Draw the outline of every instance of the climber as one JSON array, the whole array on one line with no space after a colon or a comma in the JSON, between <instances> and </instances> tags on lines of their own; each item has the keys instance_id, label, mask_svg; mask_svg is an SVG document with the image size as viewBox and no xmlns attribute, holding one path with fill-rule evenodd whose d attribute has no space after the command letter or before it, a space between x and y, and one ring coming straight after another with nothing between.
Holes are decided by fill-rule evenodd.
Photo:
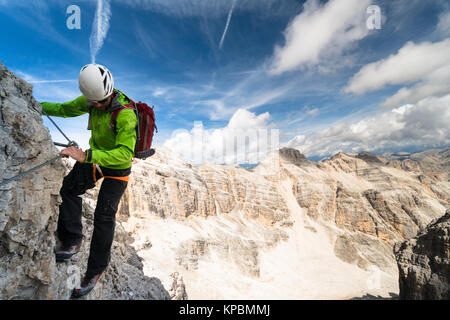
<instances>
[{"instance_id":1,"label":"climber","mask_svg":"<svg viewBox=\"0 0 450 320\"><path fill-rule=\"evenodd\" d=\"M129 103L130 99L122 92L114 88L114 81L110 72L106 67L96 64L88 64L81 69L79 76L79 88L82 95L74 100L63 103L41 102L43 110L49 115L65 117L73 117L89 113L89 122L88 129L92 130L88 150L84 151L73 146L63 149L60 153L77 161L68 175L64 178L60 192L62 202L59 207L59 215L57 229L57 235L61 242L61 247L55 249L56 262L68 260L80 250L83 236L82 231L82 200L80 196L87 190L93 188L98 179L104 178L99 191L96 208L94 214L94 228L90 245L90 250L86 273L79 288L75 288L71 297L79 298L92 290L108 265L110 260L110 253L114 235L115 225L115 217L120 200L127 186L128 178L130 174L136 139L136 131L137 119L135 113L132 109L123 109L118 115L116 121L116 130L111 130L110 121L111 112Z\"/></svg>"}]
</instances>

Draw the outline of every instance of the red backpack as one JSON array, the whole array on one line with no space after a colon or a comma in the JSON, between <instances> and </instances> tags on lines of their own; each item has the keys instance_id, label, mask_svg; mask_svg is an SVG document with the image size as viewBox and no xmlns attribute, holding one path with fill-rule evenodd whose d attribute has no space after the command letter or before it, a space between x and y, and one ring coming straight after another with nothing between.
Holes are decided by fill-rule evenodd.
<instances>
[{"instance_id":1,"label":"red backpack","mask_svg":"<svg viewBox=\"0 0 450 320\"><path fill-rule=\"evenodd\" d=\"M130 108L134 110L136 114L138 122L136 129L136 134L137 136L135 148L135 153L134 157L142 159L152 156L155 152L151 147L154 130L158 133L155 121L155 116L153 108L149 106L145 103L140 102L136 103L130 99L131 103L124 106L123 107L112 112L111 116L111 120L112 126L116 133L116 120L118 115L120 111L125 109Z\"/></svg>"}]
</instances>

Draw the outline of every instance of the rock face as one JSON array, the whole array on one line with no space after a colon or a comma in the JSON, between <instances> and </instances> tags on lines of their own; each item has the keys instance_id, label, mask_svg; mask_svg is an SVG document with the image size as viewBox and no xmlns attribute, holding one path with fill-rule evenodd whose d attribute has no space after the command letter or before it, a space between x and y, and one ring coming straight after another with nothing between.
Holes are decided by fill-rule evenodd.
<instances>
[{"instance_id":1,"label":"rock face","mask_svg":"<svg viewBox=\"0 0 450 320\"><path fill-rule=\"evenodd\" d=\"M307 164L308 162L306 158L303 154L301 154L299 150L291 148L283 148L279 150L279 155L284 159L296 165L300 166L303 164Z\"/></svg>"},{"instance_id":2,"label":"rock face","mask_svg":"<svg viewBox=\"0 0 450 320\"><path fill-rule=\"evenodd\" d=\"M157 272L161 280L174 272L184 276L188 296L194 298L273 298L280 286L287 288L294 282L297 289L287 289L276 298L340 298L363 295L369 291L367 283L374 274L382 275L378 293L386 295L398 293L398 271L393 250L394 243L411 238L431 221L443 215L449 203L448 161L449 153L444 150L428 153L426 158L388 159L365 152L352 156L340 153L330 159L316 163L309 161L297 150L285 148L268 156L261 164L250 170L237 167L204 163L198 168L186 162L164 147L158 147L155 156L144 161L136 160L125 200L122 204L122 212L131 217L123 226L134 235L137 251L144 259L144 269L148 274ZM315 278L317 282L307 285L300 279L285 283L270 274L279 272ZM247 291L238 292L224 280L229 273L235 276L230 282L248 281ZM329 292L311 292L308 286L329 288L331 284L341 288L340 295ZM351 286L345 273L353 274L352 281L361 283L359 290ZM261 286L273 294L265 296L250 289ZM284 261L284 255L290 257L280 266L274 260ZM322 274L318 274L317 265L323 265Z\"/></svg>"},{"instance_id":3,"label":"rock face","mask_svg":"<svg viewBox=\"0 0 450 320\"><path fill-rule=\"evenodd\" d=\"M79 282L84 273L89 252L89 245L92 232L94 203L91 199L96 190L85 196L83 224L84 240L82 250L68 262L56 264L53 251L57 241L55 234L60 200L59 191L64 176L69 168L67 163L58 158L58 160L28 175L6 184L0 185L0 299L69 299L72 290ZM40 113L41 107L32 96L32 86L15 76L0 63L0 152L0 182L10 178L22 172L57 156L59 152L53 145L49 132L43 125L42 118ZM182 298L186 296L182 289L182 278L175 279L171 292L167 291L158 279L144 276L142 271L143 265L134 248L128 244L133 241L118 222L114 241L110 265L97 286L85 299L169 299L177 296Z\"/></svg>"},{"instance_id":4,"label":"rock face","mask_svg":"<svg viewBox=\"0 0 450 320\"><path fill-rule=\"evenodd\" d=\"M0 299L31 298L59 298L65 286L62 273L56 265L53 252L55 243L54 232L56 228L58 196L64 170L60 160L24 178L0 187L0 233L1 237L0 256ZM22 80L16 77L0 63L0 146L0 180L13 177L23 171L46 161L58 155L58 151L53 145L48 131L43 126L39 111L41 107L32 96L32 87Z\"/></svg>"},{"instance_id":5,"label":"rock face","mask_svg":"<svg viewBox=\"0 0 450 320\"><path fill-rule=\"evenodd\" d=\"M450 300L450 210L447 210L446 215L438 219L419 232L417 236L396 246L395 249L399 272L400 299L421 299Z\"/></svg>"},{"instance_id":6,"label":"rock face","mask_svg":"<svg viewBox=\"0 0 450 320\"><path fill-rule=\"evenodd\" d=\"M441 175L431 179L429 172L411 170L410 172L391 167L388 160L365 153L353 157L340 153L326 161L300 166L293 166L287 163L281 162L280 167L282 174L293 177L293 190L297 203L306 210L306 214L313 219L331 228L337 227L337 237L335 243L336 254L347 262L356 263L364 269L373 264L386 271L395 269L393 255L389 252L396 241L409 238L415 235L419 229L425 226L433 219L442 215L448 203L449 183L446 168L442 167L437 170ZM422 176L430 178L427 181Z\"/></svg>"}]
</instances>

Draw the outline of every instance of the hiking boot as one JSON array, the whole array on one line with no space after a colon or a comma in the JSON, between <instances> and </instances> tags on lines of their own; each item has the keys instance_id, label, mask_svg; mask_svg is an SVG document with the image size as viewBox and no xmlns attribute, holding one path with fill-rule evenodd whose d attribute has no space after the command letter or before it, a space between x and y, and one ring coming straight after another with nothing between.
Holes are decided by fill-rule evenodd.
<instances>
[{"instance_id":1,"label":"hiking boot","mask_svg":"<svg viewBox=\"0 0 450 320\"><path fill-rule=\"evenodd\" d=\"M85 277L84 277L80 287L73 290L71 298L79 298L89 293L95 286L98 281L102 275L102 273L100 273L89 278Z\"/></svg>"},{"instance_id":2,"label":"hiking boot","mask_svg":"<svg viewBox=\"0 0 450 320\"><path fill-rule=\"evenodd\" d=\"M69 246L63 246L59 249L55 249L55 253L56 261L58 262L65 261L69 260L72 256L78 252L79 252L81 245L82 241L80 240L79 242Z\"/></svg>"}]
</instances>

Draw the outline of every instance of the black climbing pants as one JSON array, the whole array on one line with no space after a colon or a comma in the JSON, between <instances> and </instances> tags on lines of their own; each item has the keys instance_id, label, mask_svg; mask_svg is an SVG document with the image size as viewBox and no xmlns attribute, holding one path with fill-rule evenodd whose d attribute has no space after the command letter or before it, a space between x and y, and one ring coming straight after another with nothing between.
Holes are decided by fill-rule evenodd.
<instances>
[{"instance_id":1,"label":"black climbing pants","mask_svg":"<svg viewBox=\"0 0 450 320\"><path fill-rule=\"evenodd\" d=\"M114 236L115 224L115 217L120 200L127 186L127 182L110 178L104 178L101 185L94 214L94 227L90 247L90 252L86 274L87 278L104 271L109 263L111 248ZM65 247L79 242L82 238L82 200L80 196L85 193L87 189L95 188L93 164L88 164L76 162L73 168L68 175L64 178L62 187L60 191L62 202L59 208L59 215L57 231L58 236ZM132 168L124 169L111 169L100 167L104 176L124 177L130 174ZM101 179L100 173L96 170L96 180Z\"/></svg>"}]
</instances>

